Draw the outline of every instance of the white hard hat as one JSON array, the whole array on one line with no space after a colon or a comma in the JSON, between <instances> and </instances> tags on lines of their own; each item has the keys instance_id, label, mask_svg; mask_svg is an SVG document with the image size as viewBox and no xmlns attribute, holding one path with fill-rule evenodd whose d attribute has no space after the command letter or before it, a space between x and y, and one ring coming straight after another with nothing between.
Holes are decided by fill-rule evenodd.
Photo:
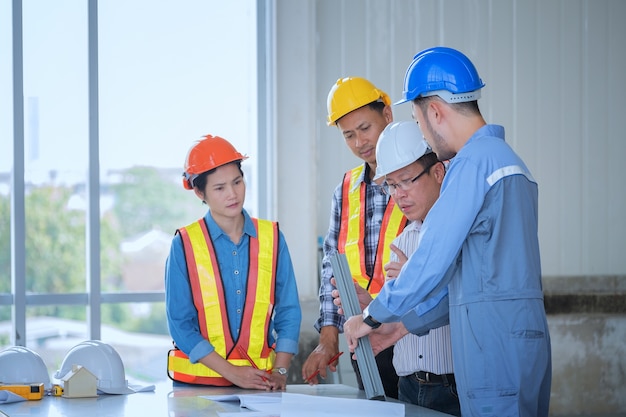
<instances>
[{"instance_id":1,"label":"white hard hat","mask_svg":"<svg viewBox=\"0 0 626 417\"><path fill-rule=\"evenodd\" d=\"M109 394L130 394L136 392L128 386L128 382L125 377L125 371L123 363L117 351L109 345L103 342L96 340L91 340L82 342L71 349L66 355L59 370L54 374L54 378L59 380L72 371L73 365L79 365L84 367L97 377L97 389L102 392Z\"/></svg>"},{"instance_id":2,"label":"white hard hat","mask_svg":"<svg viewBox=\"0 0 626 417\"><path fill-rule=\"evenodd\" d=\"M381 133L378 140L376 148L376 156L377 166L374 180L377 180L399 169L406 167L432 151L424 139L421 131L416 122L408 121L394 122L388 125Z\"/></svg>"},{"instance_id":3,"label":"white hard hat","mask_svg":"<svg viewBox=\"0 0 626 417\"><path fill-rule=\"evenodd\" d=\"M0 383L10 385L14 384L21 385L36 384L43 383L46 389L51 389L50 377L46 365L41 357L35 352L25 347L19 346L13 346L0 351Z\"/></svg>"}]
</instances>

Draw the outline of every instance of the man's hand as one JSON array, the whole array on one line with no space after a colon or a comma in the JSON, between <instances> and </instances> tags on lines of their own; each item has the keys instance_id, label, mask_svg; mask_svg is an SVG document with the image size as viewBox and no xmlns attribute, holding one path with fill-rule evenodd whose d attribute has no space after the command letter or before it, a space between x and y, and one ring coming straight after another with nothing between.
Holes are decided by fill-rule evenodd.
<instances>
[{"instance_id":1,"label":"man's hand","mask_svg":"<svg viewBox=\"0 0 626 417\"><path fill-rule=\"evenodd\" d=\"M344 333L350 352L354 352L358 344L358 340L359 338L369 334L372 332L372 328L363 322L363 318L362 315L356 315L349 318L344 324Z\"/></svg>"},{"instance_id":2,"label":"man's hand","mask_svg":"<svg viewBox=\"0 0 626 417\"><path fill-rule=\"evenodd\" d=\"M361 309L361 311L373 300L372 296L363 288L355 282L354 283L355 288ZM341 298L338 290L336 289L332 291L333 303L339 307L338 312L343 315L344 313L341 302ZM331 278L331 283L337 288L335 277Z\"/></svg>"},{"instance_id":3,"label":"man's hand","mask_svg":"<svg viewBox=\"0 0 626 417\"><path fill-rule=\"evenodd\" d=\"M398 257L398 261L394 262L390 262L384 265L384 270L386 271L386 275L388 279L395 278L398 276L403 265L407 262L408 258L398 247L393 244L390 244L391 251L395 253Z\"/></svg>"},{"instance_id":4,"label":"man's hand","mask_svg":"<svg viewBox=\"0 0 626 417\"><path fill-rule=\"evenodd\" d=\"M403 323L399 322L395 322L391 323L383 323L380 327L369 334L370 345L371 345L374 355L376 355L385 349L395 344L400 338L409 333Z\"/></svg>"},{"instance_id":5,"label":"man's hand","mask_svg":"<svg viewBox=\"0 0 626 417\"><path fill-rule=\"evenodd\" d=\"M303 365L302 370L302 378L311 385L315 385L319 382L317 376L307 381L307 379L319 370L319 377L325 379L327 375L327 367L332 372L336 372L337 360L328 366L329 361L339 352L338 329L333 326L323 326L320 332L320 341L317 347L311 353Z\"/></svg>"}]
</instances>

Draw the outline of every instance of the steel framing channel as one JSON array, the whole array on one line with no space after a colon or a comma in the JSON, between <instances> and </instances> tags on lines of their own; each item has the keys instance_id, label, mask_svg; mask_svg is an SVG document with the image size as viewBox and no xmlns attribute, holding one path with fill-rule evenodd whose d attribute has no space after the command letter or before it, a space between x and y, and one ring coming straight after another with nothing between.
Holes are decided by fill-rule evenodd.
<instances>
[{"instance_id":1,"label":"steel framing channel","mask_svg":"<svg viewBox=\"0 0 626 417\"><path fill-rule=\"evenodd\" d=\"M386 400L383 386L368 336L360 337L357 347L355 348L356 358L367 399ZM353 282L346 256L345 254L336 253L330 256L330 260L334 275L341 298L342 306L345 316L349 317L362 314L357 295Z\"/></svg>"}]
</instances>

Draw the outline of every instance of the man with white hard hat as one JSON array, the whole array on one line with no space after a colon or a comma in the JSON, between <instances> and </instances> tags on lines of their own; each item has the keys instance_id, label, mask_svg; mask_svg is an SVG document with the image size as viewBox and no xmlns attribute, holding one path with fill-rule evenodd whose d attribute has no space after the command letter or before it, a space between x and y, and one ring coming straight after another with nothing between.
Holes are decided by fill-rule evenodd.
<instances>
[{"instance_id":1,"label":"man with white hard hat","mask_svg":"<svg viewBox=\"0 0 626 417\"><path fill-rule=\"evenodd\" d=\"M377 160L375 180L383 180L382 188L395 202L410 222L403 231L392 243L390 261L384 266L388 279L396 278L407 259L418 247L420 230L425 217L438 198L446 169L424 140L418 125L414 122L393 122L385 128L379 137L376 150ZM370 334L370 341L375 352L395 342L393 358L393 363L399 378L399 400L452 415L461 416L454 377L449 324L447 288L440 292L441 308L438 312L433 311L421 317L421 321L436 320L430 323L431 330L424 334L429 329L417 330L418 320L413 319L406 321L406 326L402 323L386 323ZM357 287L360 303L369 303L373 299ZM411 334L406 327L422 335ZM338 296L335 301L339 306L342 300ZM416 281L420 276L413 276Z\"/></svg>"}]
</instances>

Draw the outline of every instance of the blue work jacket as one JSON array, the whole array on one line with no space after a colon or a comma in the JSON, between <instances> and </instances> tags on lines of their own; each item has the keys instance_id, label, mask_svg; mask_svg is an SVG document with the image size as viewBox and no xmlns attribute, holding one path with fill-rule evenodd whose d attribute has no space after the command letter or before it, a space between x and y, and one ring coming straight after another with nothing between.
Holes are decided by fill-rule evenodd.
<instances>
[{"instance_id":1,"label":"blue work jacket","mask_svg":"<svg viewBox=\"0 0 626 417\"><path fill-rule=\"evenodd\" d=\"M538 187L526 165L504 141L504 127L486 124L474 134L452 160L442 185L440 197L429 212L423 224L419 248L409 259L396 279L388 282L370 306L369 312L377 320L383 322L406 320L406 315L424 314L424 307L435 303L421 303L447 285L449 290L450 322L455 374L463 416L548 416L551 379L551 358L549 333L543 301L538 235Z\"/></svg>"}]
</instances>

